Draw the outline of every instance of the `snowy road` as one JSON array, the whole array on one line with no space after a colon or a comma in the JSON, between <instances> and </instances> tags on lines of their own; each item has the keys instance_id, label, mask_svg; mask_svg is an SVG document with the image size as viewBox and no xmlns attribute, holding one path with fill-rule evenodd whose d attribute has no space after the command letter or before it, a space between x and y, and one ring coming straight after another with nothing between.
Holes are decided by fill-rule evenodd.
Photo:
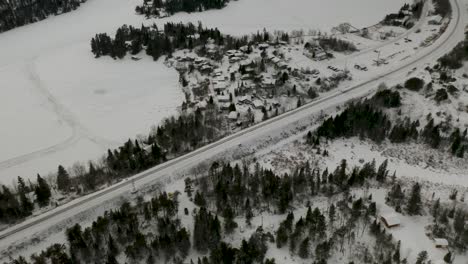
<instances>
[{"instance_id":1,"label":"snowy road","mask_svg":"<svg viewBox=\"0 0 468 264\"><path fill-rule=\"evenodd\" d=\"M464 30L466 22L466 8L464 0L451 0L454 7L453 18L446 32L431 46L422 50L413 57L393 66L387 73L376 76L362 83L341 91L337 91L302 107L249 128L227 137L193 152L153 168L137 175L132 178L137 186L146 186L158 178L169 175L178 170L192 166L206 159L219 155L228 149L235 148L241 144L261 137L271 131L280 131L286 129L290 124L306 118L332 105L338 105L354 98L358 98L372 93L380 82L390 82L401 81L408 71L415 67L419 67L434 61L442 55L453 48L464 36ZM81 212L91 209L132 189L132 180L127 180L100 191L78 199L39 216L30 219L20 224L0 232L1 245L0 251L4 251L10 245L22 240L29 238L35 234L44 231L62 221L68 219Z\"/></svg>"}]
</instances>

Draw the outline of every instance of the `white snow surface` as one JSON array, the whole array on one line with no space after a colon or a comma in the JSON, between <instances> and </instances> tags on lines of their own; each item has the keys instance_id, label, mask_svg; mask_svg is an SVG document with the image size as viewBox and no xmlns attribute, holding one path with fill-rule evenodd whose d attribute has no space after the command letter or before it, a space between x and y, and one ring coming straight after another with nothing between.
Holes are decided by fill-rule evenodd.
<instances>
[{"instance_id":1,"label":"white snow surface","mask_svg":"<svg viewBox=\"0 0 468 264\"><path fill-rule=\"evenodd\" d=\"M141 25L155 22L162 24L167 21L202 22L207 26L216 27L229 34L244 34L266 29L294 30L299 28L327 30L342 22L348 22L358 27L376 24L386 13L398 11L404 0L261 0L245 0L233 1L225 9L189 14L182 13L157 21L136 15L133 10L140 0L89 0L75 11L2 33L0 37L0 106L0 121L2 125L0 134L0 182L9 184L19 175L32 179L37 172L44 174L55 170L58 163L70 167L74 162L97 158L108 148L117 146L129 137L147 133L150 127L170 115L177 113L176 107L182 103L183 96L178 86L177 72L167 68L160 62L154 62L146 57L136 63L127 58L120 62L108 58L94 59L90 51L89 42L93 35L104 31L113 34L121 24Z\"/></svg>"}]
</instances>

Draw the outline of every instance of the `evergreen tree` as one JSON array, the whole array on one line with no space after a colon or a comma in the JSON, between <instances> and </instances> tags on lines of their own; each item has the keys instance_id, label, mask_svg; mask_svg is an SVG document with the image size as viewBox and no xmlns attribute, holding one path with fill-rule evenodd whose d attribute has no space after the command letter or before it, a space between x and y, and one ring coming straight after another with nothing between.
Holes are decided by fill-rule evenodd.
<instances>
[{"instance_id":1,"label":"evergreen tree","mask_svg":"<svg viewBox=\"0 0 468 264\"><path fill-rule=\"evenodd\" d=\"M57 180L57 186L58 190L66 192L69 190L71 184L70 183L70 178L68 173L62 165L59 165L58 167Z\"/></svg>"},{"instance_id":2,"label":"evergreen tree","mask_svg":"<svg viewBox=\"0 0 468 264\"><path fill-rule=\"evenodd\" d=\"M49 186L46 181L43 178L42 179L38 173L37 178L37 184L35 188L35 193L38 204L42 207L48 205L50 197L51 197L51 192Z\"/></svg>"},{"instance_id":3,"label":"evergreen tree","mask_svg":"<svg viewBox=\"0 0 468 264\"><path fill-rule=\"evenodd\" d=\"M406 210L409 215L417 215L421 214L422 207L421 194L421 189L419 183L415 183L412 188L410 196L408 201L407 204Z\"/></svg>"},{"instance_id":4,"label":"evergreen tree","mask_svg":"<svg viewBox=\"0 0 468 264\"><path fill-rule=\"evenodd\" d=\"M299 247L298 255L302 258L305 259L309 257L309 252L310 240L307 236L301 243Z\"/></svg>"},{"instance_id":5,"label":"evergreen tree","mask_svg":"<svg viewBox=\"0 0 468 264\"><path fill-rule=\"evenodd\" d=\"M22 213L25 216L30 215L34 207L33 203L30 200L28 196L29 190L29 189L25 184L24 180L20 177L18 175L18 192L20 200L20 204Z\"/></svg>"}]
</instances>

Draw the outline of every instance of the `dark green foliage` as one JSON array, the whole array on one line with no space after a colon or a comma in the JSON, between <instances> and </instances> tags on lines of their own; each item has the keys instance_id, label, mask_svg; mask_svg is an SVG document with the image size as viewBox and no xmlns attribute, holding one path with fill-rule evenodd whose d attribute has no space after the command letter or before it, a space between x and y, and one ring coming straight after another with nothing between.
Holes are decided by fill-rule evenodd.
<instances>
[{"instance_id":1,"label":"dark green foliage","mask_svg":"<svg viewBox=\"0 0 468 264\"><path fill-rule=\"evenodd\" d=\"M308 92L307 92L310 98L313 99L317 98L319 96L317 92L314 88L309 88Z\"/></svg>"},{"instance_id":2,"label":"dark green foliage","mask_svg":"<svg viewBox=\"0 0 468 264\"><path fill-rule=\"evenodd\" d=\"M449 0L434 0L435 12L435 14L437 14L443 17L447 17L451 15L452 11L452 7Z\"/></svg>"},{"instance_id":3,"label":"dark green foliage","mask_svg":"<svg viewBox=\"0 0 468 264\"><path fill-rule=\"evenodd\" d=\"M384 89L377 92L373 98L373 100L377 105L389 108L393 108L400 107L401 105L401 97L399 92L397 91L393 91L388 89Z\"/></svg>"},{"instance_id":4,"label":"dark green foliage","mask_svg":"<svg viewBox=\"0 0 468 264\"><path fill-rule=\"evenodd\" d=\"M425 142L433 148L435 148L439 147L439 145L442 139L440 133L440 126L438 125L434 125L434 122L432 118L425 127L422 132L422 135Z\"/></svg>"},{"instance_id":5,"label":"dark green foliage","mask_svg":"<svg viewBox=\"0 0 468 264\"><path fill-rule=\"evenodd\" d=\"M451 51L443 56L438 60L442 68L454 69L458 69L462 67L463 65L463 61L466 61L468 58L468 39L465 39L465 40L461 42Z\"/></svg>"},{"instance_id":6,"label":"dark green foliage","mask_svg":"<svg viewBox=\"0 0 468 264\"><path fill-rule=\"evenodd\" d=\"M412 188L411 191L406 207L406 210L409 215L419 215L423 212L422 211L421 188L419 184L420 183L415 183Z\"/></svg>"},{"instance_id":7,"label":"dark green foliage","mask_svg":"<svg viewBox=\"0 0 468 264\"><path fill-rule=\"evenodd\" d=\"M38 173L37 178L37 184L34 191L35 191L36 198L38 203L41 207L48 205L51 194L50 188L46 181L43 178L42 179Z\"/></svg>"},{"instance_id":8,"label":"dark green foliage","mask_svg":"<svg viewBox=\"0 0 468 264\"><path fill-rule=\"evenodd\" d=\"M209 39L214 40L215 44L219 45L228 44L232 46L239 44L240 39L235 39L226 35L222 35L218 29L204 29L201 23L197 26L191 23L186 24L178 23L166 23L161 31L156 25L149 27L143 25L139 28L125 25L117 29L116 33L113 39L105 33L97 34L91 41L91 50L96 57L105 56L110 56L114 58L123 58L127 52L135 54L145 47L148 55L152 56L155 61L164 55L171 56L174 50L201 46L202 48L207 44ZM194 35L200 36L195 39ZM129 46L127 43L131 43Z\"/></svg>"},{"instance_id":9,"label":"dark green foliage","mask_svg":"<svg viewBox=\"0 0 468 264\"><path fill-rule=\"evenodd\" d=\"M410 121L407 117L404 121L395 125L388 136L389 140L394 143L399 143L406 142L410 140L417 140L419 135L417 128L419 125L419 121L411 122Z\"/></svg>"},{"instance_id":10,"label":"dark green foliage","mask_svg":"<svg viewBox=\"0 0 468 264\"><path fill-rule=\"evenodd\" d=\"M66 192L69 190L71 184L69 175L68 173L62 165L59 165L58 168L57 178L56 183L57 181L57 186L58 190Z\"/></svg>"},{"instance_id":11,"label":"dark green foliage","mask_svg":"<svg viewBox=\"0 0 468 264\"><path fill-rule=\"evenodd\" d=\"M350 42L340 39L332 37L320 37L318 41L319 41L319 44L323 49L328 50L332 50L338 52L352 52L357 51L357 49L355 45L351 42Z\"/></svg>"},{"instance_id":12,"label":"dark green foliage","mask_svg":"<svg viewBox=\"0 0 468 264\"><path fill-rule=\"evenodd\" d=\"M386 203L392 206L396 209L397 212L401 212L402 207L405 200L405 195L400 185L401 184L394 184L390 190L388 192L386 198Z\"/></svg>"},{"instance_id":13,"label":"dark green foliage","mask_svg":"<svg viewBox=\"0 0 468 264\"><path fill-rule=\"evenodd\" d=\"M19 202L15 196L10 190L9 188L3 185L2 184L0 191L0 218L2 222L6 223L10 223L24 216L24 214L20 207L20 203Z\"/></svg>"},{"instance_id":14,"label":"dark green foliage","mask_svg":"<svg viewBox=\"0 0 468 264\"><path fill-rule=\"evenodd\" d=\"M364 102L362 103L357 103L349 105L342 113L328 119L318 128L316 132L318 136L333 139L341 137L347 137L358 136L372 139L376 142L380 142L384 140L391 126L390 122L385 114L368 103Z\"/></svg>"},{"instance_id":15,"label":"dark green foliage","mask_svg":"<svg viewBox=\"0 0 468 264\"><path fill-rule=\"evenodd\" d=\"M20 177L18 177L18 192L20 204L21 212L22 212L23 216L27 216L31 214L32 210L34 209L34 205L31 201L28 195L30 193L30 189L26 186L24 180Z\"/></svg>"},{"instance_id":16,"label":"dark green foliage","mask_svg":"<svg viewBox=\"0 0 468 264\"><path fill-rule=\"evenodd\" d=\"M136 7L136 12L143 15L147 17L155 16L159 18L161 11L164 11L171 15L180 12L186 12L190 13L195 12L201 12L205 10L214 9L220 9L226 6L229 2L229 0L165 0L167 1L156 0L152 1L151 5L145 0L143 4Z\"/></svg>"},{"instance_id":17,"label":"dark green foliage","mask_svg":"<svg viewBox=\"0 0 468 264\"><path fill-rule=\"evenodd\" d=\"M180 225L180 221L176 216L178 208L177 193L172 196L162 193L147 202L141 201L134 207L128 203L124 203L119 209L108 212L96 219L91 226L84 229L78 224L66 230L66 236L70 247L71 257L75 263L81 262L97 263L104 259L109 263L116 263L116 256L123 252L129 260L136 261L152 259L156 256L161 259L171 259L175 257L179 257L183 259L187 256L190 248L190 235L188 231ZM141 225L138 220L146 213L145 207L149 210L150 217L145 216L146 223L152 225L151 230L156 231L156 234L147 235L140 229Z\"/></svg>"},{"instance_id":18,"label":"dark green foliage","mask_svg":"<svg viewBox=\"0 0 468 264\"><path fill-rule=\"evenodd\" d=\"M424 80L421 79L416 77L414 77L409 79L405 82L404 87L412 91L417 91L421 90L424 86Z\"/></svg>"},{"instance_id":19,"label":"dark green foliage","mask_svg":"<svg viewBox=\"0 0 468 264\"><path fill-rule=\"evenodd\" d=\"M51 15L56 15L69 12L79 7L81 3L85 2L87 0L53 0L31 1L10 1L0 0L0 32L6 31L14 28L39 21L45 19Z\"/></svg>"},{"instance_id":20,"label":"dark green foliage","mask_svg":"<svg viewBox=\"0 0 468 264\"><path fill-rule=\"evenodd\" d=\"M447 89L442 88L440 90L439 88L436 92L434 99L437 103L441 103L440 102L448 99L448 94L446 90Z\"/></svg>"},{"instance_id":21,"label":"dark green foliage","mask_svg":"<svg viewBox=\"0 0 468 264\"><path fill-rule=\"evenodd\" d=\"M252 234L248 241L242 240L240 248L232 248L232 246L222 241L213 251L212 249L209 260L203 262L203 264L217 264L246 263L263 263L264 258L267 250L267 234L264 234L260 227L256 232ZM266 260L265 263L275 263L274 260Z\"/></svg>"},{"instance_id":22,"label":"dark green foliage","mask_svg":"<svg viewBox=\"0 0 468 264\"><path fill-rule=\"evenodd\" d=\"M206 201L202 193L201 193L197 191L195 195L194 202L197 205L201 207L207 206L206 205Z\"/></svg>"},{"instance_id":23,"label":"dark green foliage","mask_svg":"<svg viewBox=\"0 0 468 264\"><path fill-rule=\"evenodd\" d=\"M213 216L205 207L201 207L200 209L194 217L194 229L193 238L194 248L200 252L204 253L210 250L214 249L218 246L221 239L221 226L219 220L217 216Z\"/></svg>"}]
</instances>

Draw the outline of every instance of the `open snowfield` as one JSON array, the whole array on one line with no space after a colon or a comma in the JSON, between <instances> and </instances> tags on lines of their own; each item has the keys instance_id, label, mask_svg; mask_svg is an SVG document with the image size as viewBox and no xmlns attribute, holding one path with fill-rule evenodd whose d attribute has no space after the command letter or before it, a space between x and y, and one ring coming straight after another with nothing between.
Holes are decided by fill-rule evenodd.
<instances>
[{"instance_id":1,"label":"open snowfield","mask_svg":"<svg viewBox=\"0 0 468 264\"><path fill-rule=\"evenodd\" d=\"M178 86L178 77L175 71L167 68L160 62L154 62L146 58L137 62L126 59L122 61L114 61L108 58L94 59L89 49L90 38L99 32L113 33L117 27L125 23L136 25L155 22L134 14L134 8L140 1L132 0L90 0L75 11L0 34L0 106L0 121L2 125L0 132L0 182L9 184L19 175L28 178L34 177L37 172L44 174L55 170L58 163L69 167L74 162L97 158L109 147L115 147L128 138L147 133L150 127L170 115L177 113L176 107L182 103L183 96ZM397 11L405 0L357 0L353 1L345 0L240 0L232 2L226 9L192 14L180 14L158 21L162 24L167 21L202 21L205 25L218 27L226 33L243 34L267 28L289 30L301 28L318 28L326 30L342 22L349 22L357 27L375 24L387 13Z\"/></svg>"}]
</instances>

